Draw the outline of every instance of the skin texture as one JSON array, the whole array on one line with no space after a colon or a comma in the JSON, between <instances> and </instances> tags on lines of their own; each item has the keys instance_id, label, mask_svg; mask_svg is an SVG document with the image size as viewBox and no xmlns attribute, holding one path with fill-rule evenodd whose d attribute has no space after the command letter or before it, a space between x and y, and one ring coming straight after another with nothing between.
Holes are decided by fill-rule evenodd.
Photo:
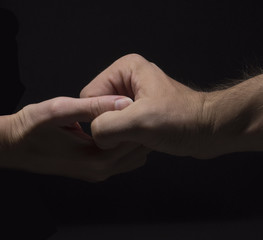
<instances>
[{"instance_id":1,"label":"skin texture","mask_svg":"<svg viewBox=\"0 0 263 240\"><path fill-rule=\"evenodd\" d=\"M84 99L77 99L65 97L59 97L36 104L28 105L16 114L0 117L1 147L0 155L1 157L0 166L3 168L19 169L36 173L58 175L75 178L92 182L102 181L113 175L124 172L130 171L143 165L146 160L147 151L141 148L139 144L122 144L116 149L112 149L103 151L97 147L91 137L83 132L78 122L89 122L97 116L106 111L124 108L132 102L131 99L121 96L104 96L104 97ZM116 99L121 99L123 100L116 105Z\"/></svg>"},{"instance_id":2,"label":"skin texture","mask_svg":"<svg viewBox=\"0 0 263 240\"><path fill-rule=\"evenodd\" d=\"M192 156L198 156L203 139L200 133L204 126L202 115L204 100L204 94L193 90L167 76L159 67L136 54L130 54L119 59L115 62L99 75L81 91L80 96L81 98L115 94L126 95L135 101L122 111L109 111L102 114L93 121L91 126L93 138L98 146L103 149L112 149L124 142L138 143L150 149L181 156L191 155Z\"/></svg>"},{"instance_id":3,"label":"skin texture","mask_svg":"<svg viewBox=\"0 0 263 240\"><path fill-rule=\"evenodd\" d=\"M224 90L210 92L206 94L206 100L204 106L204 118L209 120L211 128L208 140L210 143L211 149L206 151L205 155L218 156L224 154L235 152L254 151L263 151L263 97L262 99L263 91L263 75L260 74Z\"/></svg>"},{"instance_id":4,"label":"skin texture","mask_svg":"<svg viewBox=\"0 0 263 240\"><path fill-rule=\"evenodd\" d=\"M97 117L91 124L92 135L96 144L102 149L114 149L124 142L137 143L150 149L180 156L190 156L200 159L210 159L227 153L247 151L263 151L263 102L262 98L263 88L263 74L224 90L208 92L198 92L182 84L166 75L161 69L138 54L129 54L119 59L100 74L80 92L80 98L117 94L123 95L131 98L135 101L122 111L108 111Z\"/></svg>"},{"instance_id":5,"label":"skin texture","mask_svg":"<svg viewBox=\"0 0 263 240\"><path fill-rule=\"evenodd\" d=\"M60 97L36 104L29 105L14 115L0 116L0 167L20 169L37 173L60 175L95 182L104 180L113 175L135 169L145 164L147 155L152 150L159 151L179 156L190 156L201 159L210 159L227 153L247 151L263 151L263 75L256 76L227 89L208 92L200 92L192 89L167 76L161 69L138 54L129 54L119 59L101 73L82 90L79 99ZM92 137L83 132L78 122L91 122Z\"/></svg>"}]
</instances>

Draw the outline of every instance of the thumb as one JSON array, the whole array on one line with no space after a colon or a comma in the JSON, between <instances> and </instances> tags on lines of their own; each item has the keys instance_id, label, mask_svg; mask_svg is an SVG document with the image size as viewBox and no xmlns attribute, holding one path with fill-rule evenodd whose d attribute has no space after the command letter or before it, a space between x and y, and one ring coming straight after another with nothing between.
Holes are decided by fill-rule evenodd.
<instances>
[{"instance_id":1,"label":"thumb","mask_svg":"<svg viewBox=\"0 0 263 240\"><path fill-rule=\"evenodd\" d=\"M79 99L80 98L60 97L55 98L36 104L31 104L22 109L20 115L21 115L24 126L31 125L35 126L44 123L48 123L60 127L66 126L75 122L91 122L95 118L101 114L107 111L120 110L126 107L133 102L131 99L123 96L109 95L110 96L93 97L89 98L85 98Z\"/></svg>"},{"instance_id":2,"label":"thumb","mask_svg":"<svg viewBox=\"0 0 263 240\"><path fill-rule=\"evenodd\" d=\"M91 125L92 136L97 146L103 149L110 149L115 147L123 142L134 142L144 144L146 140L147 135L144 129L141 119L141 115L138 107L135 101L134 103L129 106L121 111L111 111L103 113L92 122Z\"/></svg>"}]
</instances>

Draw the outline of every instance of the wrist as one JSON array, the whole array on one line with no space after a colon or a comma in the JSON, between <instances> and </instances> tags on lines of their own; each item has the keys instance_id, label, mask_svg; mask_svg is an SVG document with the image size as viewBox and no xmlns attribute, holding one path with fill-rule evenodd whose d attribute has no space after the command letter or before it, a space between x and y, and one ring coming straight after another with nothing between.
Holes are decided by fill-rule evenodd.
<instances>
[{"instance_id":1,"label":"wrist","mask_svg":"<svg viewBox=\"0 0 263 240\"><path fill-rule=\"evenodd\" d=\"M195 132L193 136L195 143L194 152L191 156L200 159L208 159L216 157L222 154L223 150L217 147L220 146L219 142L222 137L219 135L223 133L215 127L216 117L217 110L215 108L217 100L215 100L215 93L209 92L198 92L198 94L195 102L198 103L196 109L193 113L193 118L196 124Z\"/></svg>"},{"instance_id":2,"label":"wrist","mask_svg":"<svg viewBox=\"0 0 263 240\"><path fill-rule=\"evenodd\" d=\"M237 107L232 105L227 97L229 93L228 94L228 90L217 91L204 93L205 97L203 105L202 117L203 123L202 121L204 131L202 136L204 145L203 148L205 158L212 158L232 152L236 151L238 136L242 132L241 129L240 124L235 121L239 118L235 118L241 114L234 111L235 110L240 111ZM234 148L233 143L236 143Z\"/></svg>"},{"instance_id":3,"label":"wrist","mask_svg":"<svg viewBox=\"0 0 263 240\"><path fill-rule=\"evenodd\" d=\"M210 152L210 155L215 157L221 155L234 152L253 151L262 151L263 119L262 109L263 105L262 94L263 88L261 85L262 77L256 77L243 82L233 87L223 90L205 93L205 99L203 107L203 114L209 134L207 141Z\"/></svg>"}]
</instances>

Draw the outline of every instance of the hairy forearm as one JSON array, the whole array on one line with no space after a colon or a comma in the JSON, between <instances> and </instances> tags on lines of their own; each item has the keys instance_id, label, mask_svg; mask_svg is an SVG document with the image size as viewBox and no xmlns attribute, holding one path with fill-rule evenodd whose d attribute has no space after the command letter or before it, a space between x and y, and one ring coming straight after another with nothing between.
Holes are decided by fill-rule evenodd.
<instances>
[{"instance_id":1,"label":"hairy forearm","mask_svg":"<svg viewBox=\"0 0 263 240\"><path fill-rule=\"evenodd\" d=\"M206 99L204 105L204 118L207 119L207 123L212 133L210 137L211 142L214 146L215 155L220 155L233 152L254 151L263 151L263 75L259 75L227 89L223 90L206 93Z\"/></svg>"}]
</instances>

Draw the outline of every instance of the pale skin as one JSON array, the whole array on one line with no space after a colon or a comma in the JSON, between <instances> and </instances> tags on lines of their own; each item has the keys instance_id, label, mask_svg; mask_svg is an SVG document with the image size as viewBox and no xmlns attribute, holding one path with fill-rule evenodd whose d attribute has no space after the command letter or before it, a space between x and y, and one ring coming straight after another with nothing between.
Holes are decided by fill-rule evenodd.
<instances>
[{"instance_id":1,"label":"pale skin","mask_svg":"<svg viewBox=\"0 0 263 240\"><path fill-rule=\"evenodd\" d=\"M62 97L31 105L12 115L0 117L0 137L1 155L0 166L6 168L14 168L39 173L66 176L94 182L104 180L113 175L133 170L145 164L147 153L153 150L180 156L190 156L200 159L210 159L227 153L247 151L263 151L263 75L249 79L228 89L208 92L196 91L167 76L159 67L137 54L129 54L119 59L101 73L82 90L80 94L81 99ZM83 132L77 122L91 122L92 138ZM116 99L122 99L122 103L116 106Z\"/></svg>"},{"instance_id":2,"label":"pale skin","mask_svg":"<svg viewBox=\"0 0 263 240\"><path fill-rule=\"evenodd\" d=\"M0 155L0 166L3 168L17 169L36 173L45 174L59 175L93 182L102 181L113 175L132 170L141 166L146 160L147 151L135 143L131 144L127 144L123 143L118 149L112 149L103 151L97 147L91 137L83 132L78 122L89 122L98 115L105 111L118 109L122 109L131 103L131 99L121 96L104 96L104 97L84 99L77 99L65 97L56 98L39 103L28 105L17 113L10 115L0 117L1 146ZM122 99L121 103L116 101Z\"/></svg>"}]
</instances>

